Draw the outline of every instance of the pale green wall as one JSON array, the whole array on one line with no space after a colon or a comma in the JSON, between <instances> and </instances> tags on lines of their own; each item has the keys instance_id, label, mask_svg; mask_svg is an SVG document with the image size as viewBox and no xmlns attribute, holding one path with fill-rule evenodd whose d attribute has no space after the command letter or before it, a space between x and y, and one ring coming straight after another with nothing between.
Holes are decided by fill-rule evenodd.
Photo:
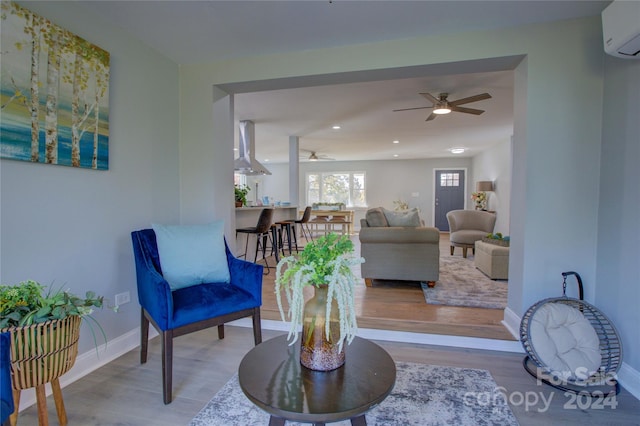
<instances>
[{"instance_id":1,"label":"pale green wall","mask_svg":"<svg viewBox=\"0 0 640 426\"><path fill-rule=\"evenodd\" d=\"M26 279L35 279L46 285L63 286L82 296L88 289L107 297L113 306L115 293L130 291L131 303L123 306L118 314L105 309L95 313L110 340L136 329L140 324L130 232L150 225L151 221L176 223L179 219L178 199L178 66L134 39L86 14L71 2L25 2L21 5L33 11L110 52L111 61L109 129L109 171L99 171L0 159L1 191L1 232L0 279L3 284L13 284ZM82 327L79 351L93 354L94 343L88 328Z\"/></svg>"},{"instance_id":2,"label":"pale green wall","mask_svg":"<svg viewBox=\"0 0 640 426\"><path fill-rule=\"evenodd\" d=\"M619 329L624 345L624 362L640 371L640 310L638 306L640 295L640 192L640 61L607 57L605 64L604 107L601 181L599 225L598 229L597 274L598 285L596 298L597 306L605 312ZM640 395L640 375L638 377L636 395Z\"/></svg>"},{"instance_id":3,"label":"pale green wall","mask_svg":"<svg viewBox=\"0 0 640 426\"><path fill-rule=\"evenodd\" d=\"M561 271L578 270L584 281L586 298L612 317L623 337L627 383L639 394L640 346L638 308L638 251L640 235L638 220L638 134L638 62L607 59L607 73L605 79L600 17L583 19L495 31L424 38L301 52L182 67L180 75L181 105L181 127L180 142L182 188L188 187L189 196L182 194L181 206L184 218L200 209L195 197L229 200L226 206L218 204L208 214L234 223L230 192L233 153L231 139L215 136L220 132L231 132L212 125L212 94L214 85L275 79L274 89L303 83L285 78L457 62L465 68L469 60L523 55L514 72L515 91L514 114L515 118L510 206L510 231L512 239L510 270L509 307L518 317L537 300L561 295ZM574 285L569 285L569 296L576 296ZM191 163L205 166L204 170L190 167Z\"/></svg>"},{"instance_id":4,"label":"pale green wall","mask_svg":"<svg viewBox=\"0 0 640 426\"><path fill-rule=\"evenodd\" d=\"M603 129L603 57L599 17L498 31L425 38L302 52L180 68L152 50L68 2L24 2L26 6L112 53L110 101L111 170L100 172L1 160L1 281L6 284L29 277L46 282L65 282L78 291L91 288L112 298L114 293L130 289L134 300L117 315L110 312L98 313L110 339L138 327L140 315L135 302L135 280L129 233L152 222L189 222L232 217L232 118L225 114L231 101L214 90L212 85L255 80L445 63L515 55L527 55L516 69L514 168L511 213L513 256L509 305L519 316L534 301L560 293L560 272L569 269L579 271L585 280L587 298L612 316L622 333L630 367L640 371L637 304L638 215L621 217L622 212L637 211L638 156L638 93L637 64L608 63L606 85L616 91L604 99L606 107ZM603 186L619 184L618 177L632 180L636 186L625 184L618 195L599 191L601 169ZM637 115L621 123L616 113L628 109ZM92 344L86 336L81 340L81 351L89 350Z\"/></svg>"},{"instance_id":5,"label":"pale green wall","mask_svg":"<svg viewBox=\"0 0 640 426\"><path fill-rule=\"evenodd\" d=\"M593 18L514 29L414 39L293 53L182 67L180 79L181 101L181 182L207 198L217 198L219 188L202 179L206 172L187 167L192 161L202 164L202 155L211 157L207 169L222 181L231 179L231 142L217 139L212 124L212 86L229 83L321 74L455 62L526 54L526 98L515 99L523 110L523 120L516 120L515 141L526 153L524 160L514 166L521 176L514 180L514 190L525 198L512 197L511 216L527 216L519 228L510 230L516 242L513 262L519 264L512 270L521 272L509 281L515 287L509 302L510 308L519 315L534 302L542 298L557 295L560 289L561 272L569 269L578 270L589 284L586 296L592 301L594 296L596 237L584 229L595 229L597 222L597 198L585 196L598 191L598 180L602 93L602 56L600 19ZM218 210L218 216L231 221L231 201L229 197L228 211ZM190 200L183 196L181 205L184 216L191 210Z\"/></svg>"},{"instance_id":6,"label":"pale green wall","mask_svg":"<svg viewBox=\"0 0 640 426\"><path fill-rule=\"evenodd\" d=\"M494 190L488 193L488 204L487 209L496 212L496 221L494 232L499 232L505 235L510 235L510 211L511 189L512 179L511 175L512 169L512 156L511 143L510 140L500 142L479 153L473 157L472 166L473 173L469 178L471 186L471 191L475 191L475 182L480 181L492 181L494 185Z\"/></svg>"},{"instance_id":7,"label":"pale green wall","mask_svg":"<svg viewBox=\"0 0 640 426\"><path fill-rule=\"evenodd\" d=\"M311 162L301 163L300 170L301 177L300 181L301 199L304 199L305 181L305 174L309 172L324 171L341 171L345 170L362 171L366 173L367 201L370 207L384 207L388 209L394 209L393 201L401 199L409 204L411 208L420 208L420 216L428 226L433 226L434 186L435 168L453 168L466 169L469 176L471 163L470 158L459 157L455 158L399 160L357 161L347 162ZM412 193L418 193L418 197L412 197ZM469 185L466 191L470 191Z\"/></svg>"}]
</instances>

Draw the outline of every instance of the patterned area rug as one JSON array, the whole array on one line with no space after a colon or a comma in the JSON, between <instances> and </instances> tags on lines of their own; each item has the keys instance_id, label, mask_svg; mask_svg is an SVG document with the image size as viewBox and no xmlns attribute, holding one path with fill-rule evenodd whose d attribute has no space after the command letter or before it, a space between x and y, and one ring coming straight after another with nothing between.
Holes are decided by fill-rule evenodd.
<instances>
[{"instance_id":1,"label":"patterned area rug","mask_svg":"<svg viewBox=\"0 0 640 426\"><path fill-rule=\"evenodd\" d=\"M505 309L507 301L508 282L503 280L491 280L474 266L473 260L447 254L440 257L440 278L434 288L428 288L426 283L421 283L427 304L433 304L453 306L461 306L500 309Z\"/></svg>"},{"instance_id":2,"label":"patterned area rug","mask_svg":"<svg viewBox=\"0 0 640 426\"><path fill-rule=\"evenodd\" d=\"M397 363L397 375L394 391L380 404L365 414L368 426L398 426L417 425L424 426L447 425L519 425L506 401L489 372L485 370L445 367L411 363ZM269 424L269 415L257 407L245 397L239 386L236 374L190 422L190 426L222 426L239 425L248 426L261 426ZM349 420L331 424L338 426L350 425ZM300 424L287 422L288 426Z\"/></svg>"}]
</instances>

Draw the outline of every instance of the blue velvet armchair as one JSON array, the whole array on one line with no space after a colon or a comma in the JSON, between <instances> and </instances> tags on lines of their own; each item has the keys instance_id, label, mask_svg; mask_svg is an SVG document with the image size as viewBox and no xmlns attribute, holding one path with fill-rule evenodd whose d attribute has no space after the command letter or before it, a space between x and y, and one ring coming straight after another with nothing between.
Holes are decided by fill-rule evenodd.
<instances>
[{"instance_id":1,"label":"blue velvet armchair","mask_svg":"<svg viewBox=\"0 0 640 426\"><path fill-rule=\"evenodd\" d=\"M140 361L145 364L147 357L149 322L153 325L162 337L163 391L164 404L169 404L172 400L172 374L173 338L214 326L218 326L218 338L224 338L224 324L230 321L251 316L253 321L254 340L256 345L262 342L260 316L260 308L262 301L262 277L263 267L234 257L225 242L227 259L230 275L230 283L214 283L200 284L172 291L168 283L163 277L155 234L152 228L131 232L136 269L138 297L141 308L141 348Z\"/></svg>"}]
</instances>

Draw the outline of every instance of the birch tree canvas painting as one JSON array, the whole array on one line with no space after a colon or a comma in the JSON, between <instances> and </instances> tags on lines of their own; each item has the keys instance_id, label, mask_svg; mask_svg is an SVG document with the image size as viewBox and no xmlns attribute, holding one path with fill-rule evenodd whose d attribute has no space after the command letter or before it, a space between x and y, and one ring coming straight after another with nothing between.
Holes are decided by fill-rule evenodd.
<instances>
[{"instance_id":1,"label":"birch tree canvas painting","mask_svg":"<svg viewBox=\"0 0 640 426\"><path fill-rule=\"evenodd\" d=\"M1 1L1 18L0 131L0 156L4 158L34 162L104 170L108 169L109 155L108 151L109 133L109 53L38 15L12 2Z\"/></svg>"}]
</instances>

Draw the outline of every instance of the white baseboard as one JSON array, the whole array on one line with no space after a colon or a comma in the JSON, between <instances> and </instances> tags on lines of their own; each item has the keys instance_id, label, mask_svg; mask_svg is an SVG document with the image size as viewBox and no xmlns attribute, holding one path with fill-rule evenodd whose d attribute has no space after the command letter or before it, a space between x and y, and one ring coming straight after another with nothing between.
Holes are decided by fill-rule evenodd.
<instances>
[{"instance_id":1,"label":"white baseboard","mask_svg":"<svg viewBox=\"0 0 640 426\"><path fill-rule=\"evenodd\" d=\"M458 336L453 336L395 331L368 329L358 328L358 336L369 339L377 340L442 346L468 348L510 352L523 353L523 349L518 341L511 341ZM282 321L266 320L261 320L263 330L264 329L283 331L288 331L288 324ZM233 325L245 327L252 327L252 323L249 317L232 322Z\"/></svg>"},{"instance_id":2,"label":"white baseboard","mask_svg":"<svg viewBox=\"0 0 640 426\"><path fill-rule=\"evenodd\" d=\"M381 330L367 329L358 329L358 336L366 338L376 340L423 344L431 345L489 350L519 353L525 353L520 341L510 341L478 338L429 334ZM623 362L618 374L618 379L621 385L635 397L640 400L640 372ZM511 310L506 308L503 323L515 338L519 339L520 318ZM262 320L262 328L281 331L288 331L288 324L282 321ZM233 321L233 325L245 327L252 327L252 323L249 318Z\"/></svg>"},{"instance_id":3,"label":"white baseboard","mask_svg":"<svg viewBox=\"0 0 640 426\"><path fill-rule=\"evenodd\" d=\"M367 339L453 347L480 349L519 353L524 353L520 341L510 341L459 336L453 336L369 329L359 329L358 335ZM60 378L61 387L68 385L139 346L140 336L140 329L136 328L108 342L108 344L99 346L97 352L93 349L78 356L72 369ZM618 377L620 384L635 397L640 399L640 372L623 362ZM503 324L518 339L520 319L507 307ZM36 403L35 389L22 390L20 401L20 411ZM282 331L288 331L288 324L282 321L262 320L261 324L263 329ZM229 324L244 327L252 327L252 322L250 318L243 318ZM153 338L159 334L154 328L150 326L149 337ZM51 394L50 386L46 385L47 396Z\"/></svg>"},{"instance_id":4,"label":"white baseboard","mask_svg":"<svg viewBox=\"0 0 640 426\"><path fill-rule=\"evenodd\" d=\"M618 372L618 380L622 387L628 391L636 398L640 400L640 372L629 365L623 362L619 371Z\"/></svg>"},{"instance_id":5,"label":"white baseboard","mask_svg":"<svg viewBox=\"0 0 640 426\"><path fill-rule=\"evenodd\" d=\"M520 341L520 331L519 333L520 328L521 318L517 315L508 307L504 311L504 317L502 323L513 336L516 340Z\"/></svg>"},{"instance_id":6,"label":"white baseboard","mask_svg":"<svg viewBox=\"0 0 640 426\"><path fill-rule=\"evenodd\" d=\"M523 350L518 342L503 340L456 336L393 331L368 329L358 329L358 335L368 339L397 342L413 343L429 345L477 349L519 353Z\"/></svg>"},{"instance_id":7,"label":"white baseboard","mask_svg":"<svg viewBox=\"0 0 640 426\"><path fill-rule=\"evenodd\" d=\"M67 373L60 377L59 381L62 388L70 384L121 356L139 346L140 338L140 329L136 328L110 341L106 344L102 344L96 349L78 355L74 365ZM21 392L19 410L21 411L36 403L35 388L26 389ZM150 326L149 335L150 338L157 336L158 334L154 328ZM50 385L46 384L46 391L47 396L52 394Z\"/></svg>"}]
</instances>

